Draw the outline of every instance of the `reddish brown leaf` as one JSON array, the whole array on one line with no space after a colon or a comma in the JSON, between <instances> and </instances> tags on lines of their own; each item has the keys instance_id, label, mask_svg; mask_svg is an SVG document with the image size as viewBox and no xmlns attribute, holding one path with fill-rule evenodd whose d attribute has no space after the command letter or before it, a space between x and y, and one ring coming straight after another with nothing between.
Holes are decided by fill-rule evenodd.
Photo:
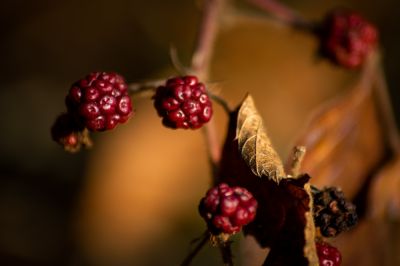
<instances>
[{"instance_id":1,"label":"reddish brown leaf","mask_svg":"<svg viewBox=\"0 0 400 266\"><path fill-rule=\"evenodd\" d=\"M389 146L382 120L372 88L359 85L346 94L325 106L318 111L298 139L297 145L305 146L307 151L302 164L301 170L310 174L313 178L312 183L318 187L327 186L339 186L349 198L354 198L368 178L387 158Z\"/></svg>"},{"instance_id":2,"label":"reddish brown leaf","mask_svg":"<svg viewBox=\"0 0 400 266\"><path fill-rule=\"evenodd\" d=\"M369 214L373 217L377 217L400 220L400 157L399 155L392 161L387 163L377 174L374 178L371 184L371 190L369 196Z\"/></svg>"}]
</instances>

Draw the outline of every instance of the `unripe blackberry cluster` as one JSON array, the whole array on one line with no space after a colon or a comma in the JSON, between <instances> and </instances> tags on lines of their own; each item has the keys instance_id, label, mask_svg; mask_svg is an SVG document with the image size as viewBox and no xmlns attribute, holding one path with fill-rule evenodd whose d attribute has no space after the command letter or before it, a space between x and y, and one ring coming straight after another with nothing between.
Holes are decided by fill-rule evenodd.
<instances>
[{"instance_id":1,"label":"unripe blackberry cluster","mask_svg":"<svg viewBox=\"0 0 400 266\"><path fill-rule=\"evenodd\" d=\"M246 225L251 222L252 222L255 217L257 208L257 201L249 191L241 187L230 187L226 183L222 183L217 186L210 189L200 203L199 208L200 215L204 218L207 223L210 232L216 235L220 233L232 234L240 231L242 226Z\"/></svg>"},{"instance_id":2,"label":"unripe blackberry cluster","mask_svg":"<svg viewBox=\"0 0 400 266\"><path fill-rule=\"evenodd\" d=\"M340 252L338 249L332 246L325 242L316 242L316 247L317 253L319 260L319 265L322 266L340 266L342 260Z\"/></svg>"},{"instance_id":3,"label":"unripe blackberry cluster","mask_svg":"<svg viewBox=\"0 0 400 266\"><path fill-rule=\"evenodd\" d=\"M93 72L82 79L74 83L70 89L69 93L66 98L66 104L69 112L81 123L87 128L92 131L99 131L110 130L116 127L117 124L126 122L132 114L132 106L130 98L127 91L128 87L123 77L115 73L99 72Z\"/></svg>"},{"instance_id":4,"label":"unripe blackberry cluster","mask_svg":"<svg viewBox=\"0 0 400 266\"><path fill-rule=\"evenodd\" d=\"M349 202L344 198L344 194L339 188L333 187L330 187L320 190L313 188L314 217L315 225L319 227L322 235L328 237L333 237L344 231L348 230L352 227L357 224L357 216L356 209L355 205Z\"/></svg>"},{"instance_id":5,"label":"unripe blackberry cluster","mask_svg":"<svg viewBox=\"0 0 400 266\"><path fill-rule=\"evenodd\" d=\"M51 129L52 139L64 147L65 150L71 152L75 152L79 151L82 146L87 147L93 145L89 137L87 130L75 122L73 117L70 114L66 113L60 115L56 120Z\"/></svg>"},{"instance_id":6,"label":"unripe blackberry cluster","mask_svg":"<svg viewBox=\"0 0 400 266\"><path fill-rule=\"evenodd\" d=\"M356 68L362 65L370 51L376 46L378 39L378 32L374 25L371 24L358 14L350 11L336 10L327 15L322 27L320 35L321 41L321 52L336 63L348 68Z\"/></svg>"},{"instance_id":7,"label":"unripe blackberry cluster","mask_svg":"<svg viewBox=\"0 0 400 266\"><path fill-rule=\"evenodd\" d=\"M195 76L185 76L183 77L176 77L168 80L164 86L158 87L156 93L153 98L154 100L154 105L165 126L175 129L179 128L188 129L197 129L210 120L212 116L212 105L205 88L204 84L200 83Z\"/></svg>"}]
</instances>

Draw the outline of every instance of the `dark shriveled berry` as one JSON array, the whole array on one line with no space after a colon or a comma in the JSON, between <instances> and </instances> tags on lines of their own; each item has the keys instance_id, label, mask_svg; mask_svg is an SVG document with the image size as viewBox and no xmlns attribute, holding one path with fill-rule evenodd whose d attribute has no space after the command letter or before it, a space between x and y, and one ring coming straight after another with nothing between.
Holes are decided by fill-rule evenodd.
<instances>
[{"instance_id":1,"label":"dark shriveled berry","mask_svg":"<svg viewBox=\"0 0 400 266\"><path fill-rule=\"evenodd\" d=\"M229 187L226 183L222 183L217 186L209 190L204 198L200 201L199 210L200 214L205 220L211 233L216 235L220 233L232 234L240 231L243 226L251 222L255 218L257 207L257 201L249 191L241 187Z\"/></svg>"},{"instance_id":2,"label":"dark shriveled berry","mask_svg":"<svg viewBox=\"0 0 400 266\"><path fill-rule=\"evenodd\" d=\"M342 260L341 255L338 249L332 246L325 242L317 242L316 245L317 254L319 259L319 265L322 266L340 266Z\"/></svg>"},{"instance_id":3,"label":"dark shriveled berry","mask_svg":"<svg viewBox=\"0 0 400 266\"><path fill-rule=\"evenodd\" d=\"M132 114L132 105L127 89L127 85L123 77L116 73L98 72L94 72L73 84L66 98L66 104L69 112L81 123L87 128L92 131L99 131L110 130L114 128L120 123L126 122Z\"/></svg>"},{"instance_id":4,"label":"dark shriveled berry","mask_svg":"<svg viewBox=\"0 0 400 266\"><path fill-rule=\"evenodd\" d=\"M66 113L60 115L56 120L51 129L52 139L61 145L67 151L72 152L76 152L80 150L82 146L86 147L90 147L92 144L87 131L82 125L76 123L76 122L70 114Z\"/></svg>"},{"instance_id":5,"label":"dark shriveled berry","mask_svg":"<svg viewBox=\"0 0 400 266\"><path fill-rule=\"evenodd\" d=\"M164 86L158 87L156 93L153 97L155 107L159 116L162 117L162 123L166 126L171 128L196 129L201 127L202 125L210 120L212 116L212 105L206 91L205 86L201 83L199 83L197 78L193 76L185 76L183 77L176 77L168 80Z\"/></svg>"},{"instance_id":6,"label":"dark shriveled berry","mask_svg":"<svg viewBox=\"0 0 400 266\"><path fill-rule=\"evenodd\" d=\"M368 55L374 48L377 44L378 40L378 32L374 25L367 21L360 15L354 12L345 10L335 10L328 14L325 19L319 33L320 39L320 50L322 54L330 59L337 64L347 68L356 68L361 66L364 62Z\"/></svg>"},{"instance_id":7,"label":"dark shriveled berry","mask_svg":"<svg viewBox=\"0 0 400 266\"><path fill-rule=\"evenodd\" d=\"M313 187L313 212L315 224L319 228L322 235L326 237L332 237L336 236L343 231L346 231L357 224L357 218L356 207L345 199L343 192L338 187L328 187L321 190Z\"/></svg>"}]
</instances>

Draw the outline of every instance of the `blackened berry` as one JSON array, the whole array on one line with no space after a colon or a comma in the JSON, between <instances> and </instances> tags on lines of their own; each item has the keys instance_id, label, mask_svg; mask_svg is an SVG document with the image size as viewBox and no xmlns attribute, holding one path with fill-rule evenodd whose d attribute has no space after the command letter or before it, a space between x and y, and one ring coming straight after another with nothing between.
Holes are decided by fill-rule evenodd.
<instances>
[{"instance_id":1,"label":"blackened berry","mask_svg":"<svg viewBox=\"0 0 400 266\"><path fill-rule=\"evenodd\" d=\"M321 190L314 187L313 190L313 212L315 224L320 230L322 235L328 237L332 237L337 235L343 231L345 231L356 225L357 219L356 207L345 199L343 192L338 187L328 187Z\"/></svg>"},{"instance_id":2,"label":"blackened berry","mask_svg":"<svg viewBox=\"0 0 400 266\"><path fill-rule=\"evenodd\" d=\"M249 191L241 187L229 187L226 183L222 183L217 186L209 190L206 195L201 201L199 207L199 211L201 215L205 220L211 233L216 234L223 233L232 234L240 231L242 226L246 225L251 222L255 218L257 207L257 201Z\"/></svg>"},{"instance_id":3,"label":"blackened berry","mask_svg":"<svg viewBox=\"0 0 400 266\"><path fill-rule=\"evenodd\" d=\"M342 261L341 255L338 249L332 246L325 242L316 242L316 247L317 253L319 260L319 265L322 266L340 266L341 264L341 259Z\"/></svg>"},{"instance_id":4,"label":"blackened berry","mask_svg":"<svg viewBox=\"0 0 400 266\"><path fill-rule=\"evenodd\" d=\"M66 98L66 104L69 112L81 123L91 131L98 131L111 130L119 124L127 121L132 114L132 105L127 89L127 85L123 77L116 73L98 72L94 72L73 84Z\"/></svg>"},{"instance_id":5,"label":"blackened berry","mask_svg":"<svg viewBox=\"0 0 400 266\"><path fill-rule=\"evenodd\" d=\"M378 40L378 32L374 25L367 21L360 15L354 12L342 10L335 10L327 15L319 33L321 43L320 45L320 49L323 55L328 57L337 64L349 68L356 68L362 65L370 52L377 44Z\"/></svg>"},{"instance_id":6,"label":"blackened berry","mask_svg":"<svg viewBox=\"0 0 400 266\"><path fill-rule=\"evenodd\" d=\"M76 123L76 121L70 114L66 113L59 116L56 120L51 129L52 139L64 147L65 150L71 152L75 152L79 151L82 146L86 147L90 147L92 144L87 131L82 125Z\"/></svg>"},{"instance_id":7,"label":"blackened berry","mask_svg":"<svg viewBox=\"0 0 400 266\"><path fill-rule=\"evenodd\" d=\"M195 129L200 127L211 119L212 115L212 105L207 93L204 85L198 82L198 79L194 76L186 76L182 77L177 77L167 80L166 85L158 87L156 93L153 98L155 107L159 116L163 119L163 124L168 127L173 128Z\"/></svg>"}]
</instances>

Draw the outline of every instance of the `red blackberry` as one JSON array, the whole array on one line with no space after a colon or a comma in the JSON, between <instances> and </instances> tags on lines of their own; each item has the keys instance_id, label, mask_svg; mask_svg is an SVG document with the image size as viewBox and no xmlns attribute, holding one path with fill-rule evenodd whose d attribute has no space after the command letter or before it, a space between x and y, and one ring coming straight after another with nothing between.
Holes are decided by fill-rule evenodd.
<instances>
[{"instance_id":1,"label":"red blackberry","mask_svg":"<svg viewBox=\"0 0 400 266\"><path fill-rule=\"evenodd\" d=\"M210 189L200 203L199 208L200 215L204 218L208 225L209 230L214 234L224 233L231 234L235 233L241 230L241 227L248 224L255 218L257 206L257 201L249 191L241 187L229 187L226 183L222 183L217 186Z\"/></svg>"},{"instance_id":2,"label":"red blackberry","mask_svg":"<svg viewBox=\"0 0 400 266\"><path fill-rule=\"evenodd\" d=\"M362 65L370 51L376 46L378 39L378 32L374 25L365 20L362 16L354 12L341 10L336 10L328 14L322 26L320 34L321 42L320 47L322 54L326 56L336 63L348 68L356 68Z\"/></svg>"},{"instance_id":3,"label":"red blackberry","mask_svg":"<svg viewBox=\"0 0 400 266\"><path fill-rule=\"evenodd\" d=\"M53 140L60 144L67 151L71 152L75 152L79 151L82 146L89 147L93 144L91 141L88 134L87 129L78 124L76 124L74 118L70 114L66 113L59 116L56 120L51 129L51 133Z\"/></svg>"},{"instance_id":4,"label":"red blackberry","mask_svg":"<svg viewBox=\"0 0 400 266\"><path fill-rule=\"evenodd\" d=\"M202 125L210 120L212 115L212 105L205 88L204 84L198 82L197 78L193 76L186 76L182 77L177 77L170 79L166 82L166 85L158 87L156 93L153 97L154 101L154 105L157 110L159 116L163 118L162 121L165 126L176 129L178 128L189 129L187 128L195 129L200 128Z\"/></svg>"},{"instance_id":5,"label":"red blackberry","mask_svg":"<svg viewBox=\"0 0 400 266\"><path fill-rule=\"evenodd\" d=\"M332 246L325 242L317 242L316 245L317 252L319 260L319 265L322 266L340 266L341 264L341 259L342 261L341 255L338 249Z\"/></svg>"},{"instance_id":6,"label":"red blackberry","mask_svg":"<svg viewBox=\"0 0 400 266\"><path fill-rule=\"evenodd\" d=\"M123 77L115 73L99 72L94 72L73 84L66 98L66 104L69 112L75 116L85 127L92 131L101 131L113 129L117 124L126 122L132 114L132 105L127 89L128 87Z\"/></svg>"}]
</instances>

